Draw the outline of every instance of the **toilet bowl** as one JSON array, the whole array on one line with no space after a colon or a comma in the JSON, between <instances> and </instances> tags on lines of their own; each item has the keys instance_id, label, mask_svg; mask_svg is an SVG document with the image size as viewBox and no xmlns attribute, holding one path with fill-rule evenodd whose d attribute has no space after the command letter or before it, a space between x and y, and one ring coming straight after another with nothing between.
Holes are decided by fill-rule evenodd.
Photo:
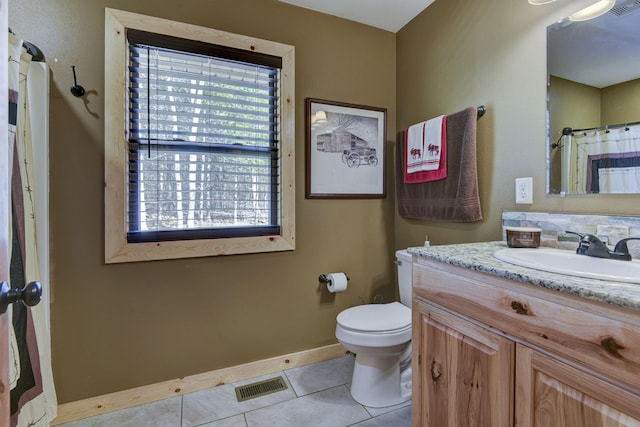
<instances>
[{"instance_id":1,"label":"toilet bowl","mask_svg":"<svg viewBox=\"0 0 640 427\"><path fill-rule=\"evenodd\" d=\"M384 304L370 304L353 307L343 311L337 315L336 336L339 342L349 351L356 354L353 376L350 390L352 396L357 402L370 407L384 407L398 404L410 399L411 395L410 367L411 342L411 255L404 251L396 251L401 302L395 302Z\"/></svg>"}]
</instances>

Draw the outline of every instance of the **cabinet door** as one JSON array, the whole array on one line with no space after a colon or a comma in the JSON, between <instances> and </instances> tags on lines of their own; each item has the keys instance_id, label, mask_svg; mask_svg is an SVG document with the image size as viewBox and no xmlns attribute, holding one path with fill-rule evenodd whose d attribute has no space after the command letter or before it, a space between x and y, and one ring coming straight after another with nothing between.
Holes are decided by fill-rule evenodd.
<instances>
[{"instance_id":1,"label":"cabinet door","mask_svg":"<svg viewBox=\"0 0 640 427\"><path fill-rule=\"evenodd\" d=\"M516 422L518 427L599 427L640 426L640 400L638 396L598 378L587 372L568 365L542 353L518 344L516 351Z\"/></svg>"},{"instance_id":2,"label":"cabinet door","mask_svg":"<svg viewBox=\"0 0 640 427\"><path fill-rule=\"evenodd\" d=\"M503 337L475 324L427 303L419 302L414 325L414 365L413 426L438 427L480 426L505 427L513 425L513 395L514 343Z\"/></svg>"}]
</instances>

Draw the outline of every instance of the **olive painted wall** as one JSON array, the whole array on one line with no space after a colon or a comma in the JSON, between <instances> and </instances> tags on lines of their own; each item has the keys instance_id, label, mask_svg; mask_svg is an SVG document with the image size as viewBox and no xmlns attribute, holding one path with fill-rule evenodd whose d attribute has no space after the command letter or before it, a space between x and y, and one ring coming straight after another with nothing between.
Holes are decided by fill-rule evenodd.
<instances>
[{"instance_id":1,"label":"olive painted wall","mask_svg":"<svg viewBox=\"0 0 640 427\"><path fill-rule=\"evenodd\" d=\"M51 310L53 367L58 399L62 403L335 343L335 316L343 309L382 294L387 302L396 298L393 258L393 185L388 185L388 198L368 200L305 200L304 99L310 97L379 107L388 109L388 141L395 140L395 34L271 0L136 0L22 0L10 2L9 23L13 31L43 49L52 70L50 147L51 192L51 255L53 299ZM296 251L290 252L109 265L104 264L103 138L104 128L104 7L165 18L294 45L296 49ZM348 292L329 296L318 283L319 274L345 270L351 277ZM84 99L73 98L68 89L72 84L71 65L76 65L79 82L88 91Z\"/></svg>"},{"instance_id":2,"label":"olive painted wall","mask_svg":"<svg viewBox=\"0 0 640 427\"><path fill-rule=\"evenodd\" d=\"M546 126L546 26L591 4L592 0L553 3L534 7L524 0L447 0L435 2L397 33L397 126L401 129L428 118L458 111L469 106L486 105L488 112L478 123L477 133L479 188L484 220L476 223L460 224L406 220L395 214L396 247L423 245L424 234L429 234L432 244L501 240L501 214L504 210L627 214L640 214L640 195L589 195L560 197L545 194ZM515 205L515 177L530 177L534 180L533 205Z\"/></svg>"},{"instance_id":3,"label":"olive painted wall","mask_svg":"<svg viewBox=\"0 0 640 427\"><path fill-rule=\"evenodd\" d=\"M602 124L615 124L629 122L635 122L640 116L640 102L638 102L640 95L640 78L630 81L610 86L602 89Z\"/></svg>"},{"instance_id":4,"label":"olive painted wall","mask_svg":"<svg viewBox=\"0 0 640 427\"><path fill-rule=\"evenodd\" d=\"M42 48L52 69L51 128L51 239L54 298L52 309L52 344L55 382L61 403L333 343L336 313L382 292L386 300L394 298L393 248L421 245L427 232L433 244L500 239L500 214L504 210L637 214L640 196L545 196L546 25L593 2L584 0L533 7L523 0L438 0L396 34L269 0L184 0L178 3L164 0L23 0L10 2L9 25L17 33ZM103 145L104 7L122 9L296 45L296 193L297 249L293 252L112 265L103 264ZM467 225L399 219L394 204L392 165L396 131L427 118L483 104L489 111L478 123L479 186L485 220ZM306 200L304 196L304 97L313 97L388 108L387 198L374 200ZM348 292L329 297L316 283L319 273L346 270L352 278ZM514 204L514 177L534 177L534 204ZM89 92L84 101L70 96L71 66L76 64L80 82Z\"/></svg>"}]
</instances>

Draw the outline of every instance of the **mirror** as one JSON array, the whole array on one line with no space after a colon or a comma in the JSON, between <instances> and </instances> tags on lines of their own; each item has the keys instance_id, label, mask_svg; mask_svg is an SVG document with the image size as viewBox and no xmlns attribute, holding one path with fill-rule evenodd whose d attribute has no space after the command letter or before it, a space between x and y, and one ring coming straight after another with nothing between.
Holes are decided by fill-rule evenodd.
<instances>
[{"instance_id":1,"label":"mirror","mask_svg":"<svg viewBox=\"0 0 640 427\"><path fill-rule=\"evenodd\" d=\"M547 127L547 193L552 194L575 194L640 193L640 0L618 0L613 9L601 16L587 21L574 22L567 18L547 27L548 116Z\"/></svg>"}]
</instances>

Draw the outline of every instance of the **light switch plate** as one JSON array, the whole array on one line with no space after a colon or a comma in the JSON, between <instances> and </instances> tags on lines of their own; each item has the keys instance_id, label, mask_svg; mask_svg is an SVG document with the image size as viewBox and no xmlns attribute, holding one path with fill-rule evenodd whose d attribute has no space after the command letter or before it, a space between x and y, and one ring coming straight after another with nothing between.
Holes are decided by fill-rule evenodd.
<instances>
[{"instance_id":1,"label":"light switch plate","mask_svg":"<svg viewBox=\"0 0 640 427\"><path fill-rule=\"evenodd\" d=\"M532 204L533 200L532 188L533 186L533 177L525 177L523 178L515 178L515 200L517 204Z\"/></svg>"}]
</instances>

